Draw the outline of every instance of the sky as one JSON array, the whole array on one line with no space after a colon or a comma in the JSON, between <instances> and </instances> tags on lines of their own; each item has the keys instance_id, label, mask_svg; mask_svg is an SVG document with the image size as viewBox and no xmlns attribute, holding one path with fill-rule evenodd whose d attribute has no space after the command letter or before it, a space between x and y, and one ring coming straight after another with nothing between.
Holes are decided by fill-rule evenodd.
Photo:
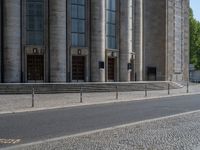
<instances>
[{"instance_id":1,"label":"sky","mask_svg":"<svg viewBox=\"0 0 200 150\"><path fill-rule=\"evenodd\" d=\"M200 21L200 0L190 0L190 5L193 10L194 16L196 19Z\"/></svg>"}]
</instances>

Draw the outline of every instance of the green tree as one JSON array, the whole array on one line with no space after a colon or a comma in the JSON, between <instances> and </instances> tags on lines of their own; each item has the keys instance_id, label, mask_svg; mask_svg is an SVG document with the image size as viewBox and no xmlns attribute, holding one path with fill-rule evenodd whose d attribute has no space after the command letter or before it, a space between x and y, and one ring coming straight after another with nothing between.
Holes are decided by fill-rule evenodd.
<instances>
[{"instance_id":1,"label":"green tree","mask_svg":"<svg viewBox=\"0 0 200 150\"><path fill-rule=\"evenodd\" d=\"M199 70L200 70L200 22L198 21L194 18L192 9L190 9L190 14L189 18L190 22L190 63L195 65L195 68Z\"/></svg>"}]
</instances>

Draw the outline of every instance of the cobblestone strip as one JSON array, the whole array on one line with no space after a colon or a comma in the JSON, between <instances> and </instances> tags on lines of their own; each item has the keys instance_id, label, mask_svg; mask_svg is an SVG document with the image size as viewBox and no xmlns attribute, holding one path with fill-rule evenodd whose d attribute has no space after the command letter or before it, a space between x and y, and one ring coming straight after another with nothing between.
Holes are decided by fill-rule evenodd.
<instances>
[{"instance_id":1,"label":"cobblestone strip","mask_svg":"<svg viewBox=\"0 0 200 150\"><path fill-rule=\"evenodd\" d=\"M16 147L13 149L18 150L78 150L193 150L197 150L200 143L200 112L196 112L190 114L182 115L165 119L149 121L115 129L112 129L94 133L61 139L56 141L47 142L25 147L23 148L21 147L17 149Z\"/></svg>"}]
</instances>

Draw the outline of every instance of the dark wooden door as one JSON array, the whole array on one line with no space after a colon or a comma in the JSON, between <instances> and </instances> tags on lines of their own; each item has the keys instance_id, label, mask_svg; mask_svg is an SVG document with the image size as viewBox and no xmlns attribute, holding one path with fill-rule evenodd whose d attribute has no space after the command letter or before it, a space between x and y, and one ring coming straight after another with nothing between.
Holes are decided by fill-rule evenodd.
<instances>
[{"instance_id":1,"label":"dark wooden door","mask_svg":"<svg viewBox=\"0 0 200 150\"><path fill-rule=\"evenodd\" d=\"M44 80L44 56L42 55L28 55L27 58L27 80L30 81L39 81Z\"/></svg>"},{"instance_id":2,"label":"dark wooden door","mask_svg":"<svg viewBox=\"0 0 200 150\"><path fill-rule=\"evenodd\" d=\"M115 76L115 59L113 58L108 58L108 80L114 81L115 79L114 74Z\"/></svg>"},{"instance_id":3,"label":"dark wooden door","mask_svg":"<svg viewBox=\"0 0 200 150\"><path fill-rule=\"evenodd\" d=\"M85 79L85 57L83 56L73 56L72 59L72 80L75 81L84 81Z\"/></svg>"}]
</instances>

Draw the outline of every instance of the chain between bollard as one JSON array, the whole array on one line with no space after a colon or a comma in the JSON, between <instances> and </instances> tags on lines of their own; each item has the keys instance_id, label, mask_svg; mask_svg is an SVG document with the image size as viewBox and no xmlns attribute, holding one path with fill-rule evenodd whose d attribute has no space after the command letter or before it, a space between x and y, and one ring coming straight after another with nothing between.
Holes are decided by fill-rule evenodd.
<instances>
[{"instance_id":1,"label":"chain between bollard","mask_svg":"<svg viewBox=\"0 0 200 150\"><path fill-rule=\"evenodd\" d=\"M35 89L33 87L32 92L32 109L35 105Z\"/></svg>"},{"instance_id":2,"label":"chain between bollard","mask_svg":"<svg viewBox=\"0 0 200 150\"><path fill-rule=\"evenodd\" d=\"M147 90L147 84L145 84L145 97L149 96L148 95Z\"/></svg>"},{"instance_id":3,"label":"chain between bollard","mask_svg":"<svg viewBox=\"0 0 200 150\"><path fill-rule=\"evenodd\" d=\"M116 86L116 98L118 101L119 95L118 86Z\"/></svg>"},{"instance_id":4,"label":"chain between bollard","mask_svg":"<svg viewBox=\"0 0 200 150\"><path fill-rule=\"evenodd\" d=\"M81 86L80 91L80 103L83 103L83 91Z\"/></svg>"},{"instance_id":5,"label":"chain between bollard","mask_svg":"<svg viewBox=\"0 0 200 150\"><path fill-rule=\"evenodd\" d=\"M168 82L168 95L170 95L170 84Z\"/></svg>"}]
</instances>

